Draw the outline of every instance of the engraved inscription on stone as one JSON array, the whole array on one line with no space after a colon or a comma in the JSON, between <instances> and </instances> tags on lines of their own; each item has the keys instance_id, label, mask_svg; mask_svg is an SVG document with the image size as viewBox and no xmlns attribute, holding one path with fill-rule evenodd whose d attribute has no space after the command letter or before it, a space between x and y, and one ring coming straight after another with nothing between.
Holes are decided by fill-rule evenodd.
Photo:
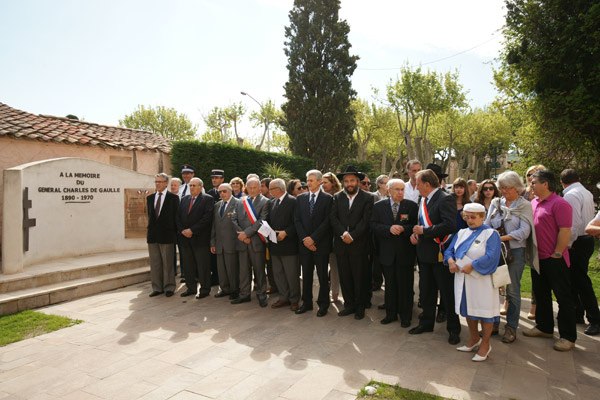
<instances>
[{"instance_id":1,"label":"engraved inscription on stone","mask_svg":"<svg viewBox=\"0 0 600 400\"><path fill-rule=\"evenodd\" d=\"M146 237L148 219L146 198L149 194L153 193L154 189L124 189L125 203L124 201L125 212L124 216L125 220L125 238L142 238Z\"/></svg>"}]
</instances>

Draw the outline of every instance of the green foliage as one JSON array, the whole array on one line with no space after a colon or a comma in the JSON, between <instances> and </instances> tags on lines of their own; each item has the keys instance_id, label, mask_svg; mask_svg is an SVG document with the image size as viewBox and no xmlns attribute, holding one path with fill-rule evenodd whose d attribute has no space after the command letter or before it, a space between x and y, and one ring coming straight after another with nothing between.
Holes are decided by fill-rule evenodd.
<instances>
[{"instance_id":1,"label":"green foliage","mask_svg":"<svg viewBox=\"0 0 600 400\"><path fill-rule=\"evenodd\" d=\"M396 400L445 400L446 398L423 392L403 388L397 385L391 385L371 380L364 386L371 386L377 389L376 393L372 395L368 395L365 388L361 389L358 394L359 398L377 399Z\"/></svg>"},{"instance_id":2,"label":"green foliage","mask_svg":"<svg viewBox=\"0 0 600 400\"><path fill-rule=\"evenodd\" d=\"M17 313L0 317L0 346L37 336L50 332L81 323L81 320L73 320L64 316L49 315L42 313L29 310Z\"/></svg>"},{"instance_id":3,"label":"green foliage","mask_svg":"<svg viewBox=\"0 0 600 400\"><path fill-rule=\"evenodd\" d=\"M293 154L308 157L314 160L317 168L323 170L335 169L353 150L354 143L352 136L355 124L353 112L350 107L350 102L357 94L352 88L350 79L356 67L357 56L351 56L349 52L351 46L348 40L349 27L346 21L339 19L340 0L295 0L293 8L289 14L290 24L285 30L286 41L284 50L288 60L287 66L289 77L284 87L287 101L282 107L284 114L282 125L290 139L290 148Z\"/></svg>"},{"instance_id":4,"label":"green foliage","mask_svg":"<svg viewBox=\"0 0 600 400\"><path fill-rule=\"evenodd\" d=\"M283 179L287 181L292 179L292 174L281 165L276 162L270 163L265 163L262 168L263 176L268 177L274 179L278 178Z\"/></svg>"},{"instance_id":5,"label":"green foliage","mask_svg":"<svg viewBox=\"0 0 600 400\"><path fill-rule=\"evenodd\" d=\"M264 163L276 163L291 173L292 177L302 178L308 170L314 168L314 164L311 160L301 157L260 151L249 148L227 144L215 143L207 143L196 141L174 142L171 152L171 160L173 167L172 176L180 176L180 165L188 163L194 166L196 170L195 176L201 178L209 190L210 188L210 171L215 168L224 169L226 183L232 178L238 176L245 180L246 176L250 173L264 174Z\"/></svg>"},{"instance_id":6,"label":"green foliage","mask_svg":"<svg viewBox=\"0 0 600 400\"><path fill-rule=\"evenodd\" d=\"M129 128L151 132L172 140L188 140L192 139L196 136L197 126L192 123L185 114L179 113L174 109L161 106L155 108L138 105L138 108L131 114L125 116L122 120L118 120L120 125Z\"/></svg>"},{"instance_id":7,"label":"green foliage","mask_svg":"<svg viewBox=\"0 0 600 400\"><path fill-rule=\"evenodd\" d=\"M264 129L263 134L259 142L256 146L256 150L261 150L266 138L268 137L269 131L273 132L272 136L276 136L274 130L280 128L280 124L283 115L281 110L269 99L266 103L261 104L260 110L252 112L249 119L255 128L262 125ZM273 146L273 138L271 138L269 146ZM282 144L280 141L278 145Z\"/></svg>"}]
</instances>

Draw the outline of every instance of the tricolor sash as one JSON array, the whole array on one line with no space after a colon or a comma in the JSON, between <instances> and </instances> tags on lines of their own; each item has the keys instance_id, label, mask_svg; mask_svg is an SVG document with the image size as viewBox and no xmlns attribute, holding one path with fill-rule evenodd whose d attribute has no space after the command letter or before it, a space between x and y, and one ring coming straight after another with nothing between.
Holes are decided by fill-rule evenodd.
<instances>
[{"instance_id":1,"label":"tricolor sash","mask_svg":"<svg viewBox=\"0 0 600 400\"><path fill-rule=\"evenodd\" d=\"M420 224L427 228L433 225L429 217L426 205L426 198L422 197L420 202L419 213L418 217L419 217ZM441 252L442 245L448 240L451 235L447 235L442 239L435 237L434 240L439 246Z\"/></svg>"},{"instance_id":2,"label":"tricolor sash","mask_svg":"<svg viewBox=\"0 0 600 400\"><path fill-rule=\"evenodd\" d=\"M243 200L243 204L249 218L252 224L256 223L258 219L254 208L250 200L249 201L249 197L245 197ZM262 241L266 243L266 239L259 233L257 232Z\"/></svg>"}]
</instances>

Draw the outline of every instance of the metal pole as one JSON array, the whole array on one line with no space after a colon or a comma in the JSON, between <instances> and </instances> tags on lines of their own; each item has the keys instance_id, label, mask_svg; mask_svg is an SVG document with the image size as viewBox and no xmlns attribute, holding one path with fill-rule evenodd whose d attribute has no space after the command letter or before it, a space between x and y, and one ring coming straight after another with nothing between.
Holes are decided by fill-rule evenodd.
<instances>
[{"instance_id":1,"label":"metal pole","mask_svg":"<svg viewBox=\"0 0 600 400\"><path fill-rule=\"evenodd\" d=\"M271 152L270 151L270 143L269 126L268 128L267 122L266 113L262 104L248 93L241 90L241 94L249 97L257 103L261 109L262 112L264 116L264 122L266 130L267 140L267 151Z\"/></svg>"}]
</instances>

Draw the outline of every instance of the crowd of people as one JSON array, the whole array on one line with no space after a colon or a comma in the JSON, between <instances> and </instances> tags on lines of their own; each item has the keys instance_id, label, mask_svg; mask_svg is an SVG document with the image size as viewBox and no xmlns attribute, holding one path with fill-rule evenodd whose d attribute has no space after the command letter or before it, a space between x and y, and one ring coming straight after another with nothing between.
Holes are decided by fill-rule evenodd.
<instances>
[{"instance_id":1,"label":"crowd of people","mask_svg":"<svg viewBox=\"0 0 600 400\"><path fill-rule=\"evenodd\" d=\"M317 317L324 317L342 292L343 304L337 315L363 319L371 305L372 293L385 286L382 325L399 321L404 329L413 325L415 270L419 273L418 306L423 310L409 334L432 332L436 323L446 323L449 344L459 344L461 328L459 316L466 318L469 334L468 341L456 350L476 353L471 360L484 362L492 350L489 337L499 333L500 315L507 315L501 342L510 343L516 340L521 308L521 277L527 263L531 268L533 298L529 318L535 320L535 327L523 331L524 336L553 338L554 326L552 293L558 302L558 337L553 349L564 352L572 349L577 338L576 324L588 319L585 335L600 334L600 313L593 287L587 272L595 237L600 237L600 211L596 216L593 196L580 182L576 171L567 168L559 175L564 197L557 196L555 175L540 164L528 169L525 182L516 172L508 171L479 183L458 177L448 192L441 168L433 163L424 168L418 159L406 163L407 181L385 175L377 176L373 193L369 177L352 166L338 174L313 170L306 172L306 181L261 178L255 174L225 182L225 171L212 169L212 189L207 191L191 165L182 165L182 181L162 173L155 176L156 192L147 197L148 229L147 239L151 266L152 297L164 294L169 298L176 292L177 252L180 256L181 277L186 289L179 296L208 297L215 283L220 287L214 297L227 297L232 305L250 302L254 292L259 306L267 308L269 298L277 296L270 308L287 308L299 315L313 310L313 278L315 269L318 278ZM498 274L508 269L510 284L498 287ZM501 292L507 300L500 305Z\"/></svg>"}]
</instances>

